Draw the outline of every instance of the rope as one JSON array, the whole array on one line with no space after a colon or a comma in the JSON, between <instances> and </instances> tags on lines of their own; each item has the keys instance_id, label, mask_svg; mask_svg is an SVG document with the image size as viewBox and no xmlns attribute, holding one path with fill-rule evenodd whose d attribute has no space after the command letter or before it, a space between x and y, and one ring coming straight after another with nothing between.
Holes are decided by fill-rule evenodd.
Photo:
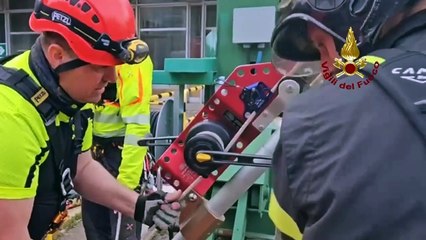
<instances>
[{"instance_id":1,"label":"rope","mask_svg":"<svg viewBox=\"0 0 426 240\"><path fill-rule=\"evenodd\" d=\"M152 137L156 137L156 131L158 123L159 115L160 112L158 111L151 111L150 116L150 130ZM154 146L150 146L149 149L150 153L154 154Z\"/></svg>"},{"instance_id":2,"label":"rope","mask_svg":"<svg viewBox=\"0 0 426 240\"><path fill-rule=\"evenodd\" d=\"M117 212L117 216L116 231L115 240L119 240L120 232L121 228L122 214L119 212Z\"/></svg>"}]
</instances>

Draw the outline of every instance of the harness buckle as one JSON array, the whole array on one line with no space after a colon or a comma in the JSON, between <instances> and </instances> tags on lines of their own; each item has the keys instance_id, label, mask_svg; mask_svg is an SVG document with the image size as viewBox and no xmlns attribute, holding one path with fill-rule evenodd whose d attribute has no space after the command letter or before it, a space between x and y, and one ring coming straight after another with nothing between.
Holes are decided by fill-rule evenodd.
<instances>
[{"instance_id":1,"label":"harness buckle","mask_svg":"<svg viewBox=\"0 0 426 240\"><path fill-rule=\"evenodd\" d=\"M104 149L101 145L97 144L94 144L91 150L93 159L99 161L101 161L104 155Z\"/></svg>"},{"instance_id":2,"label":"harness buckle","mask_svg":"<svg viewBox=\"0 0 426 240\"><path fill-rule=\"evenodd\" d=\"M68 216L68 211L66 210L62 211L60 211L55 217L51 223L48 230L47 234L52 234L59 230L59 229L65 221L65 220Z\"/></svg>"}]
</instances>

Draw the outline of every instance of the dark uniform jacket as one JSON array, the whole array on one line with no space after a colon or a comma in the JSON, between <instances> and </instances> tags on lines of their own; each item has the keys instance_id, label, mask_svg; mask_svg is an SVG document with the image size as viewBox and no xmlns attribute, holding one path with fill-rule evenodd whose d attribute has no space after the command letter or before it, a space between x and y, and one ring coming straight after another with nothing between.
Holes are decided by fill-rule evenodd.
<instances>
[{"instance_id":1,"label":"dark uniform jacket","mask_svg":"<svg viewBox=\"0 0 426 240\"><path fill-rule=\"evenodd\" d=\"M273 161L274 191L280 205L295 221L303 233L304 239L325 240L353 240L357 239L392 240L398 239L417 240L426 239L426 147L420 136L413 128L389 96L388 97L373 81L368 85L350 90L345 90L329 83L317 89L312 89L295 98L283 116L280 141L275 152ZM377 48L397 48L414 51L426 52L426 11L405 21L379 44ZM339 78L339 83L347 80ZM405 74L401 69L400 74Z\"/></svg>"}]
</instances>

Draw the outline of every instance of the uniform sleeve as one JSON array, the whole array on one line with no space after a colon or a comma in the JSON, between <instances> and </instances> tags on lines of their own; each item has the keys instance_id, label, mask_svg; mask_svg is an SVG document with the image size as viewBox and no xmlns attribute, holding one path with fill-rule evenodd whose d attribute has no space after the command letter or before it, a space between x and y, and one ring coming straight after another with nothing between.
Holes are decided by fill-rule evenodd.
<instances>
[{"instance_id":1,"label":"uniform sleeve","mask_svg":"<svg viewBox=\"0 0 426 240\"><path fill-rule=\"evenodd\" d=\"M296 223L302 232L307 220L303 210L306 201L310 187L309 182L311 181L310 168L313 161L315 149L313 143L312 133L313 121L311 114L306 111L301 110L300 106L293 106L285 112L282 122L280 139L276 149L273 155L273 164L272 168L273 176L273 190L279 205Z\"/></svg>"},{"instance_id":2,"label":"uniform sleeve","mask_svg":"<svg viewBox=\"0 0 426 240\"><path fill-rule=\"evenodd\" d=\"M118 78L119 84L118 93L120 104L120 110L121 116L126 127L125 136L122 154L122 160L119 169L119 174L117 178L120 182L132 189L138 186L143 168L144 158L147 152L148 148L138 146L137 141L147 136L150 132L150 98L152 94L153 63L149 57L139 65L126 65L118 70Z\"/></svg>"},{"instance_id":3,"label":"uniform sleeve","mask_svg":"<svg viewBox=\"0 0 426 240\"><path fill-rule=\"evenodd\" d=\"M39 171L39 167L47 154L47 146L44 140L40 141L41 138L36 136L42 134L43 129L31 127L37 119L30 120L18 113L2 112L0 116L1 127L0 128L0 190L0 199L20 199L31 198L35 196L38 183Z\"/></svg>"}]
</instances>

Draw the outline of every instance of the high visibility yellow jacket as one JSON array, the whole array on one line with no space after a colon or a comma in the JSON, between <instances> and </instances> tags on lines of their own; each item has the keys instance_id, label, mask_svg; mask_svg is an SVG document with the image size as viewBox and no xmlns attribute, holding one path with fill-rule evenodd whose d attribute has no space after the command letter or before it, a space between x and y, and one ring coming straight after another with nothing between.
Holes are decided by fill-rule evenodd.
<instances>
[{"instance_id":1,"label":"high visibility yellow jacket","mask_svg":"<svg viewBox=\"0 0 426 240\"><path fill-rule=\"evenodd\" d=\"M21 96L18 92L0 83L0 120L1 124L0 129L0 199L21 199L32 198L36 196L40 178L57 179L51 176L51 172L46 171L41 174L40 170L45 162L50 153L48 142L51 140L42 118L35 107ZM29 65L29 61L30 51L26 51L3 65L10 68L21 69L25 71L37 85L41 85ZM92 129L89 123L83 142L82 151L88 151L92 143L91 132ZM58 127L69 122L70 118L61 112L55 119L55 123Z\"/></svg>"},{"instance_id":2,"label":"high visibility yellow jacket","mask_svg":"<svg viewBox=\"0 0 426 240\"><path fill-rule=\"evenodd\" d=\"M54 118L54 122L46 124L46 120L35 106L35 102L42 104L47 104L45 110L53 106L46 102L49 98L54 97L51 91L47 97L34 100L27 100L28 95L23 94L25 89L27 94L33 94L28 86L34 85L39 86L48 81L54 80L46 70L49 66L45 66L37 56L42 47L36 47L13 58L2 65L8 68L24 71L29 76L19 79L19 86L10 87L0 83L0 199L7 199L14 200L35 198L31 217L28 223L28 230L31 239L42 239L55 215L60 211L60 206L63 199L63 190L68 191L72 183L68 177L76 173L77 163L77 156L70 156L70 150L75 153L73 147L79 147L78 143L74 142L77 132L75 123L88 121L86 126L79 125L79 128L83 127L84 135L81 152L89 150L92 144L91 120L80 114L85 120L81 122L75 118L61 112ZM8 76L3 68L0 78L5 81ZM44 87L38 91L42 93L48 89ZM29 63L36 65L39 67L31 68ZM35 99L41 95L37 93L32 97ZM82 113L76 108L75 114ZM90 104L84 107L90 110ZM56 132L52 131L56 126ZM73 146L67 144L77 144Z\"/></svg>"},{"instance_id":3,"label":"high visibility yellow jacket","mask_svg":"<svg viewBox=\"0 0 426 240\"><path fill-rule=\"evenodd\" d=\"M117 179L123 184L132 189L138 186L143 167L144 158L147 152L148 148L138 146L137 141L145 137L150 133L150 99L152 92L153 62L149 57L141 63L133 65L125 64L116 67L117 80L116 84L117 90L117 102L106 102L101 106L95 106L94 113L94 121L93 132L94 136L106 138L119 137L124 137L124 143L122 153L122 158Z\"/></svg>"}]
</instances>

